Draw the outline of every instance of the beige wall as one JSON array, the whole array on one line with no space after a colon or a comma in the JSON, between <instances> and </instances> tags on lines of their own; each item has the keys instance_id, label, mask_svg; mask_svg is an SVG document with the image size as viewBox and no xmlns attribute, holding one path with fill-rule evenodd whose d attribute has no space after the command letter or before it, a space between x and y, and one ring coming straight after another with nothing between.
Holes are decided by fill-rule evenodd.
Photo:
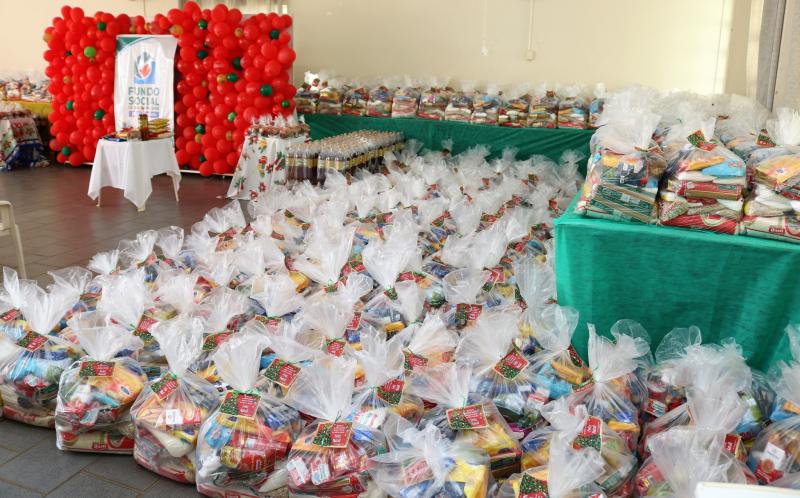
<instances>
[{"instance_id":1,"label":"beige wall","mask_svg":"<svg viewBox=\"0 0 800 498\"><path fill-rule=\"evenodd\" d=\"M705 93L717 91L744 93L747 85L746 70L750 0L534 0L534 61L526 61L530 0L289 0L290 8L295 20L296 80L307 70L334 69L346 76L432 75L504 84L546 81L595 83L601 81L612 87L635 83L649 85L662 89L681 88ZM44 69L42 32L64 3L81 6L88 14L101 9L109 12L152 15L178 5L178 0L0 0L0 18L5 22L0 34L0 71Z\"/></svg>"}]
</instances>

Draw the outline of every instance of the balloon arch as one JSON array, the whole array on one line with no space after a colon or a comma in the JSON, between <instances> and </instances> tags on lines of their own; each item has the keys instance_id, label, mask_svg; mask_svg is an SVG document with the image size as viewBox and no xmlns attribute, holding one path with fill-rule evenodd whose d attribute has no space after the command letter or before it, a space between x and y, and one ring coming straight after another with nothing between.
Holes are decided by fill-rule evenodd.
<instances>
[{"instance_id":1,"label":"balloon arch","mask_svg":"<svg viewBox=\"0 0 800 498\"><path fill-rule=\"evenodd\" d=\"M166 15L158 14L149 23L141 16L117 15L99 12L89 18L80 7L64 6L43 35L48 47L43 56L48 63L45 73L50 79L53 110L49 117L53 138L48 145L58 153L58 162L76 165L93 160L98 139L114 130L114 73L116 38L117 34L171 34L179 40L176 58L175 129L176 157L180 165L197 170L204 175L230 173L235 168L247 128L252 119L264 115L291 114L294 110L295 87L288 82L295 54L290 45L292 19L289 15L260 14L244 19L239 9L229 9L223 4L203 10L191 0L181 9L171 9Z\"/></svg>"}]
</instances>

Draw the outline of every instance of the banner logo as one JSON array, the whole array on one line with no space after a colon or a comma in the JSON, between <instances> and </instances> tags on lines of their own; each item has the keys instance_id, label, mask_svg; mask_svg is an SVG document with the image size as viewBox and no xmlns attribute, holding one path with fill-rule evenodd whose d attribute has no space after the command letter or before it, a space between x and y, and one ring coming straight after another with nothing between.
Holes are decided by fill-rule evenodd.
<instances>
[{"instance_id":1,"label":"banner logo","mask_svg":"<svg viewBox=\"0 0 800 498\"><path fill-rule=\"evenodd\" d=\"M155 84L156 66L156 60L147 51L143 51L135 60L134 67L134 84Z\"/></svg>"}]
</instances>

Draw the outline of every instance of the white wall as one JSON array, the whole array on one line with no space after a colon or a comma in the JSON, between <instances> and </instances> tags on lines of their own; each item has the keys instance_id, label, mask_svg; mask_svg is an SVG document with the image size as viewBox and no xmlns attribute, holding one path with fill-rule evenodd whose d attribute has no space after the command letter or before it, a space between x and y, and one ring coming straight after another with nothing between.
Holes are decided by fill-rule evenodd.
<instances>
[{"instance_id":1,"label":"white wall","mask_svg":"<svg viewBox=\"0 0 800 498\"><path fill-rule=\"evenodd\" d=\"M716 91L745 93L750 0L535 0L534 21L535 61L526 61L530 0L288 0L295 21L296 81L308 70L333 69L346 76L410 75L423 77L432 75L505 84L546 81L594 83L601 80L611 87L639 83L663 89L680 88L706 93ZM100 10L116 13L143 14L149 18L178 5L178 0L0 0L0 18L5 22L0 34L0 70L44 70L42 33L63 4L80 5L88 14ZM481 53L484 42L484 24L486 56Z\"/></svg>"}]
</instances>

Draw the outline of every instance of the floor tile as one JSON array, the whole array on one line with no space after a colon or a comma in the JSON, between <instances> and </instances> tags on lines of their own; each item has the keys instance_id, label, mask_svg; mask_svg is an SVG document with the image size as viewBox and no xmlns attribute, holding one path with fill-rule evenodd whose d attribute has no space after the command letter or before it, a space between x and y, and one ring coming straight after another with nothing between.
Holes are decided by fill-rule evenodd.
<instances>
[{"instance_id":1,"label":"floor tile","mask_svg":"<svg viewBox=\"0 0 800 498\"><path fill-rule=\"evenodd\" d=\"M97 460L85 468L84 471L110 481L143 491L150 487L158 478L159 476L137 465L132 457L128 455L100 455Z\"/></svg>"},{"instance_id":2,"label":"floor tile","mask_svg":"<svg viewBox=\"0 0 800 498\"><path fill-rule=\"evenodd\" d=\"M48 439L55 443L55 435L54 430L32 426L8 420L5 420L0 423L0 446L13 451L22 452L32 447L44 439Z\"/></svg>"},{"instance_id":3,"label":"floor tile","mask_svg":"<svg viewBox=\"0 0 800 498\"><path fill-rule=\"evenodd\" d=\"M18 486L11 483L0 480L0 495L4 498L38 498L42 496L41 494Z\"/></svg>"},{"instance_id":4,"label":"floor tile","mask_svg":"<svg viewBox=\"0 0 800 498\"><path fill-rule=\"evenodd\" d=\"M76 497L87 498L108 498L112 497L117 498L136 497L138 493L133 490L120 486L114 484L84 472L80 472L53 491L45 496L49 498L72 498Z\"/></svg>"},{"instance_id":5,"label":"floor tile","mask_svg":"<svg viewBox=\"0 0 800 498\"><path fill-rule=\"evenodd\" d=\"M18 455L18 452L7 449L6 448L0 447L0 466L13 458Z\"/></svg>"},{"instance_id":6,"label":"floor tile","mask_svg":"<svg viewBox=\"0 0 800 498\"><path fill-rule=\"evenodd\" d=\"M159 478L158 482L141 495L141 498L161 498L168 497L172 498L193 497L201 496L193 485L181 484L165 478Z\"/></svg>"},{"instance_id":7,"label":"floor tile","mask_svg":"<svg viewBox=\"0 0 800 498\"><path fill-rule=\"evenodd\" d=\"M0 467L0 478L4 480L46 493L53 490L95 460L97 456L93 454L72 452L63 452L56 448L54 432L53 438L42 441Z\"/></svg>"}]
</instances>

